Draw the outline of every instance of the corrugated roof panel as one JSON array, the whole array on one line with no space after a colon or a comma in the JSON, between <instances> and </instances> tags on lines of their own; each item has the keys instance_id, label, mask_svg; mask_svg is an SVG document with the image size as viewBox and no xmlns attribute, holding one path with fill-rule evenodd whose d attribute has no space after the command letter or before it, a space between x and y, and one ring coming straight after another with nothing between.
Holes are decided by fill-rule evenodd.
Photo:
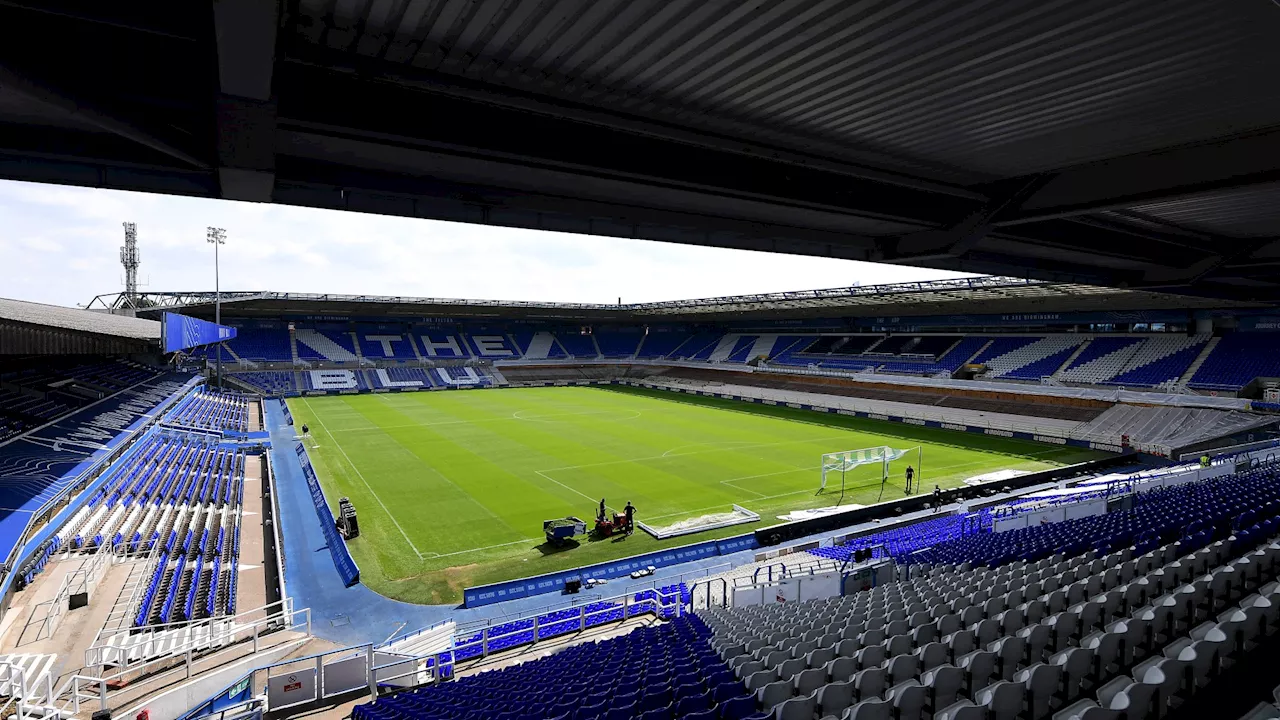
<instances>
[{"instance_id":1,"label":"corrugated roof panel","mask_svg":"<svg viewBox=\"0 0 1280 720\"><path fill-rule=\"evenodd\" d=\"M1018 175L1217 136L1280 123L1280 93L1261 92L1256 78L1280 76L1280 55L1271 50L1280 24L1280 8L1266 2L1215 3L1198 0L1128 3L1105 0L971 0L942 4L929 0L780 0L770 3L707 3L694 0L329 0L303 0L301 10L336 28L362 27L363 33L396 37L387 58L643 115L811 149L836 147L852 157L879 157L937 169L956 168L986 176Z\"/></svg>"},{"instance_id":2,"label":"corrugated roof panel","mask_svg":"<svg viewBox=\"0 0 1280 720\"><path fill-rule=\"evenodd\" d=\"M126 338L149 340L159 340L161 336L161 323L156 321L92 311L17 300L0 298L0 319L9 321Z\"/></svg>"},{"instance_id":3,"label":"corrugated roof panel","mask_svg":"<svg viewBox=\"0 0 1280 720\"><path fill-rule=\"evenodd\" d=\"M1257 237L1280 236L1280 182L1237 190L1222 191L1134 207L1133 210L1186 228L1235 237Z\"/></svg>"}]
</instances>

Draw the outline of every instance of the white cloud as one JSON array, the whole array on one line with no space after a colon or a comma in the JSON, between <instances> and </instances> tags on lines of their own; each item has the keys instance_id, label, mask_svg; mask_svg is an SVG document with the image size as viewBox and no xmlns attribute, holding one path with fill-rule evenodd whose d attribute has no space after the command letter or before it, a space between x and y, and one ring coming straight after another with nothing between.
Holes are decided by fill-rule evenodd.
<instances>
[{"instance_id":1,"label":"white cloud","mask_svg":"<svg viewBox=\"0 0 1280 720\"><path fill-rule=\"evenodd\" d=\"M836 260L309 209L26 183L0 182L0 255L6 262L0 277L0 296L67 305L87 302L96 294L120 291L122 274L118 259L125 221L137 222L142 261L140 277L150 290L200 290L213 288L213 249L205 240L206 226L225 227L229 241L220 248L222 288L229 290L262 290L577 302L638 302L956 277L955 273Z\"/></svg>"}]
</instances>

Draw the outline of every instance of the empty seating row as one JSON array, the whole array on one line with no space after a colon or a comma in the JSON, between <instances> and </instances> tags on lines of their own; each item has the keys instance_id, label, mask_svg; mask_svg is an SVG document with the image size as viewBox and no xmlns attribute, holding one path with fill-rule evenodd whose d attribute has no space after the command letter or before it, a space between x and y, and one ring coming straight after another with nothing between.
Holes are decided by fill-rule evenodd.
<instances>
[{"instance_id":1,"label":"empty seating row","mask_svg":"<svg viewBox=\"0 0 1280 720\"><path fill-rule=\"evenodd\" d=\"M206 391L192 394L182 400L177 407L166 416L166 422L192 428L245 432L249 430L248 399L241 395Z\"/></svg>"}]
</instances>

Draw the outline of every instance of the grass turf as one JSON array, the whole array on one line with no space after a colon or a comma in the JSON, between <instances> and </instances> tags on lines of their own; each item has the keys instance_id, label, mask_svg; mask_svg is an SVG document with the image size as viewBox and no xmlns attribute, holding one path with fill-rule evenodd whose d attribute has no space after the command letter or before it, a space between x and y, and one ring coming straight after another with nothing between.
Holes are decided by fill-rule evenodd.
<instances>
[{"instance_id":1,"label":"grass turf","mask_svg":"<svg viewBox=\"0 0 1280 720\"><path fill-rule=\"evenodd\" d=\"M331 505L347 495L359 511L361 536L349 544L367 586L389 597L416 603L457 603L465 587L559 570L753 530L788 510L835 505L839 496L830 492L817 495L822 453L879 446L923 447L922 488L959 486L965 478L1000 469L1036 470L1098 457L1102 453L1007 439L633 388L560 387L478 391L351 395L289 400L296 423L311 426L310 454ZM631 500L641 521L660 526L700 514L728 511L734 503L761 514L762 521L659 541L639 530L627 538L589 541L560 552L546 546L541 521L573 514L590 522L601 496L616 510ZM848 474L843 504L868 504L903 496L901 471L914 455L893 464L894 477L882 491L878 466L862 467Z\"/></svg>"}]
</instances>

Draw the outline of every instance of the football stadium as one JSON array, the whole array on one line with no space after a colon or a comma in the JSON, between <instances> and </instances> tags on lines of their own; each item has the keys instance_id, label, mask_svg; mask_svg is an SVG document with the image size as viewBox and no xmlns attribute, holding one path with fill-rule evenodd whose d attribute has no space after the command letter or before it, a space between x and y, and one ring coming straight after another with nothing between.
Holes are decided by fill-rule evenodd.
<instances>
[{"instance_id":1,"label":"football stadium","mask_svg":"<svg viewBox=\"0 0 1280 720\"><path fill-rule=\"evenodd\" d=\"M773 3L261 0L97 5L0 1L0 178L52 193L73 186L348 217L389 216L523 230L534 245L551 232L951 271L947 278L624 303L454 297L291 292L273 271L239 263L229 289L224 228L208 227L214 288L138 284L148 226L91 209L114 236L123 222L123 292L112 265L76 308L8 296L22 263L0 268L0 713L14 719L266 720L294 717L378 720L1164 720L1280 718L1280 107L1277 3L926 3L919 0ZM695 267L699 288L731 269ZM365 243L342 262L374 263ZM59 232L72 267L76 235Z\"/></svg>"}]
</instances>

